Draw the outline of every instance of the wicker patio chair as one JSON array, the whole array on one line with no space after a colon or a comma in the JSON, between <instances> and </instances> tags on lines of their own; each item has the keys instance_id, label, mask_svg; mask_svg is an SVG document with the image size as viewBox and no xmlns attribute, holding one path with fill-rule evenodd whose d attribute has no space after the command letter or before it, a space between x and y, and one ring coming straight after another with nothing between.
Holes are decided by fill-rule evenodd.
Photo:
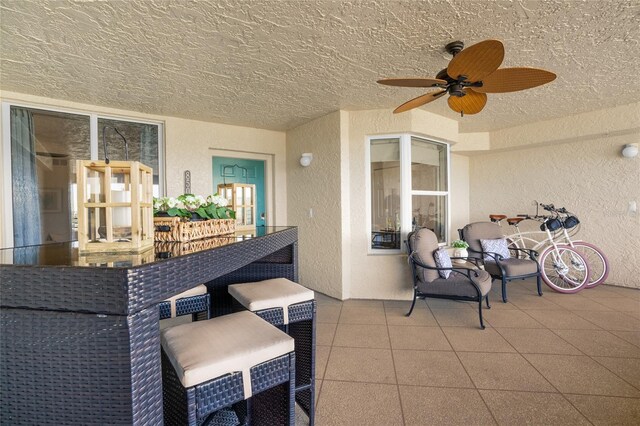
<instances>
[{"instance_id":1,"label":"wicker patio chair","mask_svg":"<svg viewBox=\"0 0 640 426\"><path fill-rule=\"evenodd\" d=\"M435 256L444 254L435 252L439 251L437 236L430 230L426 228L422 228L408 235L407 244L410 251L409 260L412 270L414 293L412 304L407 316L411 315L417 299L434 298L469 301L478 301L478 310L481 330L485 328L482 313L482 301L486 301L487 308L490 308L488 295L491 289L492 279L488 273L480 269L461 266L451 266L443 267L437 265ZM469 259L470 263L475 263L475 259Z\"/></svg>"},{"instance_id":2,"label":"wicker patio chair","mask_svg":"<svg viewBox=\"0 0 640 426\"><path fill-rule=\"evenodd\" d=\"M488 246L487 241L496 241L506 245L500 226L491 222L476 222L467 225L459 231L460 237L469 244L469 257L473 257L484 263L484 268L493 278L502 280L502 301L507 303L507 294L506 283L512 281L535 277L537 281L537 289L538 295L542 296L540 265L537 260L538 253L534 250L509 248L506 252L501 249L502 253L485 250L482 245ZM509 256L509 251L516 251L524 253L525 258Z\"/></svg>"}]
</instances>

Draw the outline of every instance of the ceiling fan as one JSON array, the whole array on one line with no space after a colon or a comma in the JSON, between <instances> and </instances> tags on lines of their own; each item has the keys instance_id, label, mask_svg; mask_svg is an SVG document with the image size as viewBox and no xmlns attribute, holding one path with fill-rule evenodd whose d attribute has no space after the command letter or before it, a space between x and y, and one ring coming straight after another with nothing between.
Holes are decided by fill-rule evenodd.
<instances>
[{"instance_id":1,"label":"ceiling fan","mask_svg":"<svg viewBox=\"0 0 640 426\"><path fill-rule=\"evenodd\" d=\"M504 47L501 41L495 40L486 40L464 49L464 42L458 41L447 44L444 49L454 56L448 66L437 74L435 79L425 78L389 78L378 80L378 83L391 86L434 88L441 89L419 96L404 103L395 109L394 113L404 112L431 102L449 93L448 104L451 109L462 114L476 114L483 109L487 101L487 93L501 93L518 91L533 88L553 81L557 77L554 73L540 69L523 67L499 69L504 57Z\"/></svg>"}]
</instances>

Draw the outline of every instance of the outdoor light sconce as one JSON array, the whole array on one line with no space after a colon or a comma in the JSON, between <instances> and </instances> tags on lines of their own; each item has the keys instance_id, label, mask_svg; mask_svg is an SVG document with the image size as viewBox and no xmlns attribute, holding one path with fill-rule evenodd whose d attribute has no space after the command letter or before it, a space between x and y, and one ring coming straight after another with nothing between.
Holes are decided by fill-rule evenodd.
<instances>
[{"instance_id":1,"label":"outdoor light sconce","mask_svg":"<svg viewBox=\"0 0 640 426\"><path fill-rule=\"evenodd\" d=\"M637 157L639 152L639 148L637 143L632 143L634 144L625 144L621 152L622 156L626 158L633 158Z\"/></svg>"},{"instance_id":2,"label":"outdoor light sconce","mask_svg":"<svg viewBox=\"0 0 640 426\"><path fill-rule=\"evenodd\" d=\"M300 162L301 166L306 167L308 167L311 163L313 159L313 154L311 153L304 153L301 155Z\"/></svg>"}]
</instances>

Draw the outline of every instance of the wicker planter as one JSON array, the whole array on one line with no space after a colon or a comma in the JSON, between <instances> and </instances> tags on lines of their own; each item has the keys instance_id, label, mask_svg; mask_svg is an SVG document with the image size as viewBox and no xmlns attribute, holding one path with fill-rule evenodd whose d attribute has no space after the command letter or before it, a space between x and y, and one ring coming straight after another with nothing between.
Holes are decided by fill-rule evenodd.
<instances>
[{"instance_id":1,"label":"wicker planter","mask_svg":"<svg viewBox=\"0 0 640 426\"><path fill-rule=\"evenodd\" d=\"M154 237L155 241L160 241L187 242L220 235L230 234L235 232L235 219L216 219L196 221L185 221L178 217L154 217L154 224L155 228Z\"/></svg>"}]
</instances>

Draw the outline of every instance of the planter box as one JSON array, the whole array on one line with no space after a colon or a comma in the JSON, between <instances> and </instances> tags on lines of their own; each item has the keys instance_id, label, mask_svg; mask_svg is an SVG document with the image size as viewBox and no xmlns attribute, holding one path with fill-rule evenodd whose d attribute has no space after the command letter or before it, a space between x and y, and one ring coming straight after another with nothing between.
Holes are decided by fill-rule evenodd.
<instances>
[{"instance_id":1,"label":"planter box","mask_svg":"<svg viewBox=\"0 0 640 426\"><path fill-rule=\"evenodd\" d=\"M197 221L184 221L184 219L177 217L154 217L154 224L155 228L154 237L155 241L166 242L164 241L183 242L187 242L222 235L234 233L236 220L234 219L216 219Z\"/></svg>"}]
</instances>

